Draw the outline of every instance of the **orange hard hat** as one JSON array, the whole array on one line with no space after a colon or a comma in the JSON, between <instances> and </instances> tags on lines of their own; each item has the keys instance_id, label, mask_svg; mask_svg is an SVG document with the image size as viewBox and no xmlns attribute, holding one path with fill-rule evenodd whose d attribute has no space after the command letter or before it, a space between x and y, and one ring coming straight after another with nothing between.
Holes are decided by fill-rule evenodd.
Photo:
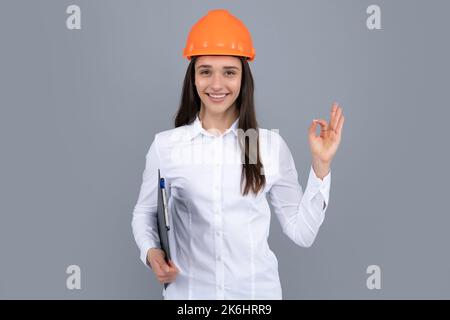
<instances>
[{"instance_id":1,"label":"orange hard hat","mask_svg":"<svg viewBox=\"0 0 450 320\"><path fill-rule=\"evenodd\" d=\"M243 22L224 9L216 9L214 10L209 10L207 15L204 16L193 25L188 36L185 48L184 49L183 56L190 60L192 56L205 55L230 55L247 57L250 62L255 58L255 51L250 33Z\"/></svg>"}]
</instances>

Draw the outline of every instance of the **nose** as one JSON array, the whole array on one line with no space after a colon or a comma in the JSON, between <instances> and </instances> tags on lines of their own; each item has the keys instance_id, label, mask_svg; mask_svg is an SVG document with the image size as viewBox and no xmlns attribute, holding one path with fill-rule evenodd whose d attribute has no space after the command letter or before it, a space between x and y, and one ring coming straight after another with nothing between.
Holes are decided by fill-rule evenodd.
<instances>
[{"instance_id":1,"label":"nose","mask_svg":"<svg viewBox=\"0 0 450 320\"><path fill-rule=\"evenodd\" d=\"M217 74L213 75L211 85L211 89L213 89L215 91L220 91L222 88L223 87L222 82L222 78L220 74L219 73L215 73Z\"/></svg>"}]
</instances>

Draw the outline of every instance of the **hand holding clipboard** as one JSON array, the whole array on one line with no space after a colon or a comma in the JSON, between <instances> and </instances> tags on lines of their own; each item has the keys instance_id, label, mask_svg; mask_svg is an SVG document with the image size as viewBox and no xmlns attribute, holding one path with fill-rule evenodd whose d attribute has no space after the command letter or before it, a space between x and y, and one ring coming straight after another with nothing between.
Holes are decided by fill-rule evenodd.
<instances>
[{"instance_id":1,"label":"hand holding clipboard","mask_svg":"<svg viewBox=\"0 0 450 320\"><path fill-rule=\"evenodd\" d=\"M157 216L158 232L161 244L161 248L165 254L165 260L169 265L169 267L174 267L168 262L171 260L171 256L169 244L169 237L170 223L168 207L168 198L166 190L165 179L161 177L160 171L158 168L158 201ZM169 283L164 283L164 286L166 289Z\"/></svg>"},{"instance_id":2,"label":"hand holding clipboard","mask_svg":"<svg viewBox=\"0 0 450 320\"><path fill-rule=\"evenodd\" d=\"M147 255L147 259L155 275L160 282L164 284L165 289L168 285L175 280L179 272L179 270L172 260L169 247L169 237L168 233L170 229L169 222L168 197L165 188L166 187L164 179L160 177L160 172L158 172L158 178L157 193L158 197L157 214L157 225L160 242L160 246L149 249Z\"/></svg>"}]
</instances>

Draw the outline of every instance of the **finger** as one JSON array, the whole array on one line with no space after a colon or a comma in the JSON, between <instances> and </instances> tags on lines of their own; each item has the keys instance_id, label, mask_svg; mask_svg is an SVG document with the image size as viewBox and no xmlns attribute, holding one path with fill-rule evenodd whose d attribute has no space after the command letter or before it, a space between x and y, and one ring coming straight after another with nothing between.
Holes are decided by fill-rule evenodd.
<instances>
[{"instance_id":1,"label":"finger","mask_svg":"<svg viewBox=\"0 0 450 320\"><path fill-rule=\"evenodd\" d=\"M158 280L161 281L171 281L173 280L173 276L171 276L165 275L167 276L162 276L158 277Z\"/></svg>"},{"instance_id":2,"label":"finger","mask_svg":"<svg viewBox=\"0 0 450 320\"><path fill-rule=\"evenodd\" d=\"M331 112L330 122L331 120L331 118L332 120L337 110L338 106L339 106L337 102L334 102L332 106L331 110L330 114Z\"/></svg>"},{"instance_id":3,"label":"finger","mask_svg":"<svg viewBox=\"0 0 450 320\"><path fill-rule=\"evenodd\" d=\"M344 115L343 114L340 118L339 122L337 126L337 134L340 135L341 135L343 126L345 119Z\"/></svg>"},{"instance_id":4,"label":"finger","mask_svg":"<svg viewBox=\"0 0 450 320\"><path fill-rule=\"evenodd\" d=\"M163 266L161 266L159 262L155 261L155 274L159 277L163 277L167 276L167 271L165 270Z\"/></svg>"},{"instance_id":5,"label":"finger","mask_svg":"<svg viewBox=\"0 0 450 320\"><path fill-rule=\"evenodd\" d=\"M315 119L315 121L319 124L321 129L319 133L320 136L321 134L326 132L328 130L329 126L326 120L322 119Z\"/></svg>"},{"instance_id":6,"label":"finger","mask_svg":"<svg viewBox=\"0 0 450 320\"><path fill-rule=\"evenodd\" d=\"M316 135L317 127L317 125L321 126L321 122L320 124L319 119L314 119L311 124L309 128L309 135L312 137L318 137L318 135ZM320 136L320 131L319 134Z\"/></svg>"},{"instance_id":7,"label":"finger","mask_svg":"<svg viewBox=\"0 0 450 320\"><path fill-rule=\"evenodd\" d=\"M170 268L168 264L164 261L163 261L161 265L162 270L167 274L169 271L170 273Z\"/></svg>"},{"instance_id":8,"label":"finger","mask_svg":"<svg viewBox=\"0 0 450 320\"><path fill-rule=\"evenodd\" d=\"M170 274L161 270L160 273L155 273L158 279L166 278L170 276Z\"/></svg>"},{"instance_id":9,"label":"finger","mask_svg":"<svg viewBox=\"0 0 450 320\"><path fill-rule=\"evenodd\" d=\"M315 120L313 120L310 126L308 131L309 135L309 136L316 137L316 130L317 124Z\"/></svg>"},{"instance_id":10,"label":"finger","mask_svg":"<svg viewBox=\"0 0 450 320\"><path fill-rule=\"evenodd\" d=\"M158 279L161 284L173 282L172 281L171 279L167 279L163 278L165 279Z\"/></svg>"},{"instance_id":11,"label":"finger","mask_svg":"<svg viewBox=\"0 0 450 320\"><path fill-rule=\"evenodd\" d=\"M158 262L154 261L153 265L153 269L155 274L158 278L159 280L159 277L165 276L165 272L161 269L161 267Z\"/></svg>"},{"instance_id":12,"label":"finger","mask_svg":"<svg viewBox=\"0 0 450 320\"><path fill-rule=\"evenodd\" d=\"M170 274L170 273L166 276L166 280L167 279L171 281L173 281L177 276L177 274Z\"/></svg>"},{"instance_id":13,"label":"finger","mask_svg":"<svg viewBox=\"0 0 450 320\"><path fill-rule=\"evenodd\" d=\"M164 276L162 277L158 277L158 280L162 283L173 282L176 278L176 276Z\"/></svg>"},{"instance_id":14,"label":"finger","mask_svg":"<svg viewBox=\"0 0 450 320\"><path fill-rule=\"evenodd\" d=\"M331 130L335 131L337 126L338 121L342 112L342 108L341 107L337 107L337 108L334 115L332 120L330 122L330 130Z\"/></svg>"},{"instance_id":15,"label":"finger","mask_svg":"<svg viewBox=\"0 0 450 320\"><path fill-rule=\"evenodd\" d=\"M169 272L166 273L166 275L172 277L176 277L178 274L178 270L174 268L171 268Z\"/></svg>"},{"instance_id":16,"label":"finger","mask_svg":"<svg viewBox=\"0 0 450 320\"><path fill-rule=\"evenodd\" d=\"M326 120L322 119L314 119L313 121L320 125L321 127L326 129L328 128L328 124Z\"/></svg>"},{"instance_id":17,"label":"finger","mask_svg":"<svg viewBox=\"0 0 450 320\"><path fill-rule=\"evenodd\" d=\"M326 121L322 119L314 119L312 123L309 128L309 135L314 136L312 137L317 137L316 132L317 125L319 125L321 128L321 132L319 132L319 137L322 132L323 131L327 130L328 125Z\"/></svg>"},{"instance_id":18,"label":"finger","mask_svg":"<svg viewBox=\"0 0 450 320\"><path fill-rule=\"evenodd\" d=\"M336 112L338 107L338 103L337 102L333 102L330 113L330 127L332 122L335 117Z\"/></svg>"},{"instance_id":19,"label":"finger","mask_svg":"<svg viewBox=\"0 0 450 320\"><path fill-rule=\"evenodd\" d=\"M336 118L336 114L339 107L338 103L336 102L334 102L332 106L330 122L330 129L334 128L333 127L334 122L335 124Z\"/></svg>"},{"instance_id":20,"label":"finger","mask_svg":"<svg viewBox=\"0 0 450 320\"><path fill-rule=\"evenodd\" d=\"M169 267L165 261L164 258L160 257L155 257L156 264L161 272L164 274L168 272L169 271Z\"/></svg>"},{"instance_id":21,"label":"finger","mask_svg":"<svg viewBox=\"0 0 450 320\"><path fill-rule=\"evenodd\" d=\"M155 258L159 264L162 270L166 272L170 271L169 270L169 266L166 261L164 257L160 256L159 256L155 257Z\"/></svg>"},{"instance_id":22,"label":"finger","mask_svg":"<svg viewBox=\"0 0 450 320\"><path fill-rule=\"evenodd\" d=\"M168 260L170 261L168 263L170 268L177 273L179 272L179 270L177 266L176 266L172 260Z\"/></svg>"},{"instance_id":23,"label":"finger","mask_svg":"<svg viewBox=\"0 0 450 320\"><path fill-rule=\"evenodd\" d=\"M170 275L172 276L167 277L167 281L170 282L176 281L175 280L177 277L176 273L175 275Z\"/></svg>"}]
</instances>

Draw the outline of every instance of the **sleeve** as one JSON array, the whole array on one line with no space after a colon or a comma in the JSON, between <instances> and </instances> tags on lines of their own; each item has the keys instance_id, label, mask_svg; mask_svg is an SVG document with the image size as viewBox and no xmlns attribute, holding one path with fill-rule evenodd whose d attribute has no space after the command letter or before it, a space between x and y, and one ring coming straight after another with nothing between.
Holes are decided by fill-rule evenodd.
<instances>
[{"instance_id":1,"label":"sleeve","mask_svg":"<svg viewBox=\"0 0 450 320\"><path fill-rule=\"evenodd\" d=\"M160 159L157 146L157 137L156 135L153 141L146 156L145 168L142 177L142 182L137 202L133 211L132 222L131 224L134 238L140 251L140 259L147 267L152 268L147 262L147 253L150 248L161 248L157 226L157 190L158 170L160 163Z\"/></svg>"},{"instance_id":2,"label":"sleeve","mask_svg":"<svg viewBox=\"0 0 450 320\"><path fill-rule=\"evenodd\" d=\"M326 210L328 206L331 181L331 171L322 179L317 177L312 166L310 168L307 186L304 192L298 181L298 176L292 155L287 145L279 134L279 142L278 175L269 191L268 196L270 202L285 234L298 245L304 247L310 247L313 243L321 225L324 219Z\"/></svg>"}]
</instances>

